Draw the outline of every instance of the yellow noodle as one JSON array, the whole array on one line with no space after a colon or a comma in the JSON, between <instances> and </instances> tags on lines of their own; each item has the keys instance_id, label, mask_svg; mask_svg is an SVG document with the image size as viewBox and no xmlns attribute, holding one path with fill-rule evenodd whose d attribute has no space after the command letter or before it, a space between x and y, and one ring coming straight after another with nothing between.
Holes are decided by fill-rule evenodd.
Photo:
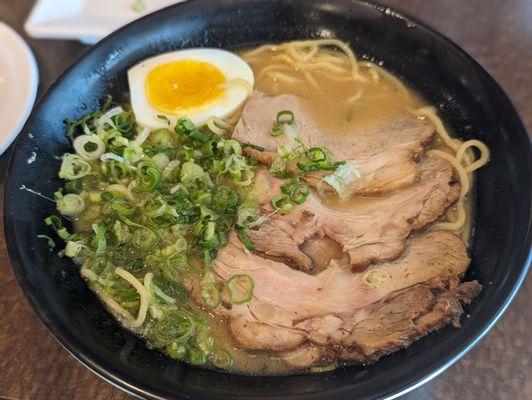
<instances>
[{"instance_id":1,"label":"yellow noodle","mask_svg":"<svg viewBox=\"0 0 532 400\"><path fill-rule=\"evenodd\" d=\"M461 229L465 225L466 219L466 214L464 205L464 201L458 201L456 205L457 216L454 221L446 221L435 223L432 228L439 229L457 231Z\"/></svg>"},{"instance_id":2,"label":"yellow noodle","mask_svg":"<svg viewBox=\"0 0 532 400\"><path fill-rule=\"evenodd\" d=\"M356 58L353 52L349 46L345 43L339 40L335 39L322 39L320 40L310 40L298 42L293 42L286 44L289 45L292 43L296 46L306 46L310 45L323 46L335 46L346 54L349 59L351 63L353 78L356 80L364 80L360 75Z\"/></svg>"},{"instance_id":3,"label":"yellow noodle","mask_svg":"<svg viewBox=\"0 0 532 400\"><path fill-rule=\"evenodd\" d=\"M468 192L470 187L469 182L469 178L467 173L463 166L459 163L455 156L443 151L439 150L429 150L426 154L432 154L444 159L450 162L453 166L457 172L460 180L461 186L460 200L463 199Z\"/></svg>"},{"instance_id":4,"label":"yellow noodle","mask_svg":"<svg viewBox=\"0 0 532 400\"><path fill-rule=\"evenodd\" d=\"M319 70L315 72L318 73L332 80L339 81L343 82L352 81L352 78L349 76L338 76L327 72L325 71Z\"/></svg>"},{"instance_id":5,"label":"yellow noodle","mask_svg":"<svg viewBox=\"0 0 532 400\"><path fill-rule=\"evenodd\" d=\"M312 59L317 53L319 49L317 45L312 45L311 47L310 45L310 50L305 54L301 54L297 49L297 47L293 46L291 46L287 47L287 52L295 59L296 59L301 62L306 62Z\"/></svg>"},{"instance_id":6,"label":"yellow noodle","mask_svg":"<svg viewBox=\"0 0 532 400\"><path fill-rule=\"evenodd\" d=\"M451 138L449 134L445 128L440 118L436 114L434 107L424 107L415 111L416 115L425 117L429 119L434 126L437 132L447 146L453 150L457 151L460 145L460 141L456 139Z\"/></svg>"},{"instance_id":7,"label":"yellow noodle","mask_svg":"<svg viewBox=\"0 0 532 400\"><path fill-rule=\"evenodd\" d=\"M360 75L356 58L354 54L347 44L335 39L321 39L319 40L311 40L290 42L276 46L274 45L265 45L243 54L244 59L251 60L255 57L265 52L278 53L273 55L272 60L287 64L297 70L323 70L340 74L351 74L351 79L363 81L366 80ZM324 46L336 46L343 54L339 55L321 48ZM339 66L348 64L350 65L351 71Z\"/></svg>"},{"instance_id":8,"label":"yellow noodle","mask_svg":"<svg viewBox=\"0 0 532 400\"><path fill-rule=\"evenodd\" d=\"M122 268L118 266L115 270L115 273L131 284L137 291L140 297L140 305L138 315L136 319L130 323L132 327L140 327L144 323L149 305L150 297L146 289L142 283L130 273Z\"/></svg>"},{"instance_id":9,"label":"yellow noodle","mask_svg":"<svg viewBox=\"0 0 532 400\"><path fill-rule=\"evenodd\" d=\"M276 80L283 81L287 83L297 83L301 82L301 80L297 78L291 76L280 72L270 72L266 75Z\"/></svg>"},{"instance_id":10,"label":"yellow noodle","mask_svg":"<svg viewBox=\"0 0 532 400\"><path fill-rule=\"evenodd\" d=\"M250 57L257 56L265 52L270 51L275 51L277 50L277 46L269 44L265 44L255 49L246 52L241 56L245 59L246 59Z\"/></svg>"},{"instance_id":11,"label":"yellow noodle","mask_svg":"<svg viewBox=\"0 0 532 400\"><path fill-rule=\"evenodd\" d=\"M472 147L476 147L480 152L480 156L477 160L470 164L465 167L466 172L470 173L483 166L488 162L490 156L490 152L488 147L482 142L478 140L468 140L463 143L458 149L456 155L457 160L461 163L466 151L466 150Z\"/></svg>"},{"instance_id":12,"label":"yellow noodle","mask_svg":"<svg viewBox=\"0 0 532 400\"><path fill-rule=\"evenodd\" d=\"M100 288L95 288L95 291L104 303L108 306L110 310L116 314L120 315L125 321L124 322L128 325L132 327L135 319L131 313L123 307L117 302L104 290Z\"/></svg>"},{"instance_id":13,"label":"yellow noodle","mask_svg":"<svg viewBox=\"0 0 532 400\"><path fill-rule=\"evenodd\" d=\"M388 81L398 88L402 95L406 98L410 97L410 93L404 84L400 80L390 73L383 68L375 64L371 63L366 63L367 68L371 70L375 70Z\"/></svg>"},{"instance_id":14,"label":"yellow noodle","mask_svg":"<svg viewBox=\"0 0 532 400\"><path fill-rule=\"evenodd\" d=\"M259 73L259 77L262 76L266 75L268 72L273 71L293 71L294 69L289 66L286 65L281 63L277 63L268 66L262 69Z\"/></svg>"}]
</instances>

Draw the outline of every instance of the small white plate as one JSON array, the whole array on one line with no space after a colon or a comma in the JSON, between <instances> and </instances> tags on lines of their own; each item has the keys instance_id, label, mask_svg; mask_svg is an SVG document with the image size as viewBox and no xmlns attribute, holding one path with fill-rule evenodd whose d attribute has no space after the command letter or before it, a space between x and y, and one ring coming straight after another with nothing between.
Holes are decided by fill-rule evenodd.
<instances>
[{"instance_id":1,"label":"small white plate","mask_svg":"<svg viewBox=\"0 0 532 400\"><path fill-rule=\"evenodd\" d=\"M38 0L25 24L25 29L29 36L37 38L58 39L75 39L87 44L93 44L120 27L142 16L175 3L181 2L186 0L60 0Z\"/></svg>"},{"instance_id":2,"label":"small white plate","mask_svg":"<svg viewBox=\"0 0 532 400\"><path fill-rule=\"evenodd\" d=\"M21 130L31 111L35 100L39 80L37 64L30 49L24 40L11 28L0 21L0 155L6 150Z\"/></svg>"}]
</instances>

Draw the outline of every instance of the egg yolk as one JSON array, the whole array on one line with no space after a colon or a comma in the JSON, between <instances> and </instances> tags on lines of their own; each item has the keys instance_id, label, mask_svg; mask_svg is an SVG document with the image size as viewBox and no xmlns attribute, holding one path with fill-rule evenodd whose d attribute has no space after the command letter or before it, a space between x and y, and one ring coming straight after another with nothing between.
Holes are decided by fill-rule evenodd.
<instances>
[{"instance_id":1,"label":"egg yolk","mask_svg":"<svg viewBox=\"0 0 532 400\"><path fill-rule=\"evenodd\" d=\"M148 73L145 84L145 89L148 100L153 107L166 114L181 115L207 108L221 96L223 92L221 85L226 81L224 74L216 67L209 63L192 60L183 60L167 63L157 66Z\"/></svg>"}]
</instances>

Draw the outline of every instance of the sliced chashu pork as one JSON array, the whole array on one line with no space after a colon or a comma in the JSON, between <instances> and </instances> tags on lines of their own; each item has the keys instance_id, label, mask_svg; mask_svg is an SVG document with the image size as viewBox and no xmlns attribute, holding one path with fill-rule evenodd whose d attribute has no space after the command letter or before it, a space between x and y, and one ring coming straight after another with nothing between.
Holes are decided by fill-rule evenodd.
<instances>
[{"instance_id":1,"label":"sliced chashu pork","mask_svg":"<svg viewBox=\"0 0 532 400\"><path fill-rule=\"evenodd\" d=\"M296 368L310 367L320 360L325 363L333 361L350 362L365 364L377 361L381 357L407 347L413 342L430 333L446 325L451 324L456 327L460 327L460 318L463 313L462 305L470 303L480 292L482 286L476 281L470 281L448 290L438 290L421 284L393 293L383 300L368 307L364 312L364 318L360 319L350 330L340 330L337 336L324 342L317 343L310 341L293 350L279 352L279 354L289 366ZM321 327L315 322L313 328L318 334L318 338L324 330L331 332L331 326ZM323 323L328 322L327 318L323 318Z\"/></svg>"},{"instance_id":2,"label":"sliced chashu pork","mask_svg":"<svg viewBox=\"0 0 532 400\"><path fill-rule=\"evenodd\" d=\"M451 204L457 200L460 190L459 184L454 182L452 164L436 156L429 156L421 163L422 177L421 182L387 197L369 200L349 211L336 210L326 207L314 193L310 194L305 202L286 215L274 215L256 230L249 230L248 233L258 252L283 260L294 268L309 272L312 271L312 261L298 248L308 239L315 236L327 237L337 242L349 256L350 264L355 267L363 267L375 262L394 259L400 256L404 249L406 239L412 230L419 230L440 218ZM272 213L267 201L279 191L280 181L266 173L257 178L263 188L257 200L263 204L265 214Z\"/></svg>"},{"instance_id":3,"label":"sliced chashu pork","mask_svg":"<svg viewBox=\"0 0 532 400\"><path fill-rule=\"evenodd\" d=\"M411 116L407 116L380 121L368 126L362 127L348 135L326 132L318 128L305 111L300 101L296 96L287 94L271 97L255 92L245 105L242 116L233 133L233 138L245 143L250 143L263 147L263 153L250 147L246 148L247 153L264 163L270 164L278 157L277 146L284 145L294 146L294 139L285 134L275 138L269 134L278 112L284 110L293 111L295 118L295 126L297 134L308 147L325 147L331 151L337 160L343 160L359 168L361 176L349 183L349 191L351 195L383 195L408 186L415 182L419 177L419 169L415 161L423 151L425 144L433 137L434 129L428 121ZM311 185L316 185L323 178L323 173L312 173L305 176ZM323 188L333 189L323 184Z\"/></svg>"},{"instance_id":4,"label":"sliced chashu pork","mask_svg":"<svg viewBox=\"0 0 532 400\"><path fill-rule=\"evenodd\" d=\"M413 238L403 257L399 260L371 267L367 272L353 274L348 268L334 264L319 274L312 276L292 269L281 263L246 252L236 235L231 235L229 245L221 251L214 264L214 270L222 281L226 281L236 274L248 274L254 281L255 286L252 300L245 304L232 306L229 310L219 306L218 311L230 318L230 330L239 346L246 349L265 350L288 353L299 364L305 360L318 360L317 353L324 357L367 362L405 346L434 329L449 323L457 324L461 313L460 302L467 302L476 295L479 289L478 282L459 284L461 277L470 263L463 242L448 232L436 231ZM291 352L310 342L314 344L300 354Z\"/></svg>"}]
</instances>

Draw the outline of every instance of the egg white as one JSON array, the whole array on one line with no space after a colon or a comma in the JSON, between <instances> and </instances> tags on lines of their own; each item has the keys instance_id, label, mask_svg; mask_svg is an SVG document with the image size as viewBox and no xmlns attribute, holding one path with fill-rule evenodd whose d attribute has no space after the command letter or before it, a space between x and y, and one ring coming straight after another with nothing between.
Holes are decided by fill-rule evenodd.
<instances>
[{"instance_id":1,"label":"egg white","mask_svg":"<svg viewBox=\"0 0 532 400\"><path fill-rule=\"evenodd\" d=\"M128 79L132 109L139 125L153 129L167 127L167 122L157 117L164 114L170 121L173 127L179 117L187 117L197 126L205 124L210 117L224 118L235 112L242 104L250 94L246 88L241 85L234 85L224 89L224 93L208 108L189 115L169 115L158 110L151 105L146 94L145 84L148 73L159 65L181 60L191 60L209 63L219 69L225 77L226 81L230 81L234 79L241 79L247 81L253 88L254 78L252 70L246 62L233 53L223 50L211 48L202 48L177 51L163 54L144 60L128 70Z\"/></svg>"}]
</instances>

